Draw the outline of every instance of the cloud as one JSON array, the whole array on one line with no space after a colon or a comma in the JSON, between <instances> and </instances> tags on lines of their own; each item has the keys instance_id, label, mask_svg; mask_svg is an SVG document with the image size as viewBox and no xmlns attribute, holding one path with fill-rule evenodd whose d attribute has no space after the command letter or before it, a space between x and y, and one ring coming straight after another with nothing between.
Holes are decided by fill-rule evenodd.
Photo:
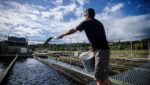
<instances>
[{"instance_id":1,"label":"cloud","mask_svg":"<svg viewBox=\"0 0 150 85\"><path fill-rule=\"evenodd\" d=\"M150 33L149 35L150 29L149 30L150 26L150 14L136 15L132 15L124 16L124 13L123 15L122 11L124 4L120 3L118 4L117 4L111 7L107 6L106 6L102 12L103 13L98 13L96 16L97 19L101 21L104 25L106 34L107 35L107 39L110 41L116 41L121 40L123 41L138 40L148 37L150 37Z\"/></svg>"},{"instance_id":2,"label":"cloud","mask_svg":"<svg viewBox=\"0 0 150 85\"><path fill-rule=\"evenodd\" d=\"M89 0L74 0L77 2L81 5L83 6L86 2L87 4Z\"/></svg>"},{"instance_id":3,"label":"cloud","mask_svg":"<svg viewBox=\"0 0 150 85\"><path fill-rule=\"evenodd\" d=\"M43 44L44 42L45 41L41 41L35 40L37 41L32 40L28 41L28 43L29 45L34 44Z\"/></svg>"},{"instance_id":4,"label":"cloud","mask_svg":"<svg viewBox=\"0 0 150 85\"><path fill-rule=\"evenodd\" d=\"M77 9L76 7L75 14L78 18L83 16L84 8L82 7L78 7Z\"/></svg>"},{"instance_id":5,"label":"cloud","mask_svg":"<svg viewBox=\"0 0 150 85\"><path fill-rule=\"evenodd\" d=\"M0 32L4 34L9 34L19 36L27 36L29 39L30 43L34 43L41 42L50 36L54 37L66 32L67 31L72 28L75 28L80 22L84 20L84 18L82 15L85 3L87 3L87 0L71 0L73 1L68 3L70 4L63 4L64 0L58 0L58 3L53 0L55 4L57 5L51 8L50 7L46 7L25 3L27 4L20 4L16 2L11 2L11 1L0 3ZM121 12L124 6L123 2L118 4L115 4L106 6L101 13L96 13L96 18L101 21L104 25L105 26L105 30L108 36L108 40L117 40L121 39L123 40L136 39L141 37L147 36L150 31L149 29L150 27L150 16L149 14L124 16L125 15ZM88 42L88 40L83 32L77 32L77 33L70 36L66 36L63 40L55 40L54 43L70 43L70 37L72 40L72 42ZM73 16L67 17L70 20L65 20L67 19L63 16L70 14L77 16L74 18L70 18ZM48 2L48 1L49 0L45 1Z\"/></svg>"},{"instance_id":6,"label":"cloud","mask_svg":"<svg viewBox=\"0 0 150 85\"><path fill-rule=\"evenodd\" d=\"M122 7L123 9L124 4L122 3L118 3L120 4L117 4L111 7L112 6L109 6L105 7L104 11L108 13L113 13L121 9Z\"/></svg>"},{"instance_id":7,"label":"cloud","mask_svg":"<svg viewBox=\"0 0 150 85\"><path fill-rule=\"evenodd\" d=\"M35 36L40 35L40 34L42 31L42 29L39 29L43 27L43 25L38 22L40 12L37 10L41 10L41 7L39 7L39 8L32 5L26 4L20 6L20 4L16 2L5 2L4 0L4 2L0 4L0 18L1 20L0 25L1 23L0 28L1 33L9 34L13 35L26 36ZM11 6L12 8L9 7ZM7 9L2 9L5 8ZM34 29L35 28L37 29Z\"/></svg>"},{"instance_id":8,"label":"cloud","mask_svg":"<svg viewBox=\"0 0 150 85\"><path fill-rule=\"evenodd\" d=\"M71 3L73 4L65 5L66 6L61 5L54 8L51 8L47 11L41 12L43 18L44 17L54 17L54 19L59 20L63 20L64 15L70 13L70 12L74 12L74 11L77 6L75 3Z\"/></svg>"},{"instance_id":9,"label":"cloud","mask_svg":"<svg viewBox=\"0 0 150 85\"><path fill-rule=\"evenodd\" d=\"M106 19L102 20L101 18L103 17L99 16L97 18L102 21L105 27L105 31L107 35L108 40L111 41L121 40L123 41L132 40L136 40L148 37L150 37L149 33L150 31L150 15L148 14L145 14L143 15L128 16L124 17L111 16Z\"/></svg>"},{"instance_id":10,"label":"cloud","mask_svg":"<svg viewBox=\"0 0 150 85\"><path fill-rule=\"evenodd\" d=\"M52 0L52 3L55 5L61 5L63 2L63 0Z\"/></svg>"},{"instance_id":11,"label":"cloud","mask_svg":"<svg viewBox=\"0 0 150 85\"><path fill-rule=\"evenodd\" d=\"M4 8L8 6L8 9L0 9L0 18L1 20L0 25L0 29L1 33L8 34L12 35L25 37L26 36L30 37L29 40L37 40L41 39L41 40L45 39L50 36L57 36L62 33L63 33L69 29L75 27L75 25L79 24L82 18L80 18L70 21L72 22L67 22L63 21L63 17L64 15L72 12L72 13L77 9L77 5L74 3L68 4L70 5L65 5L57 6L53 8L51 8L47 10L44 8L40 6L36 6L28 4L24 4L20 5L19 3L15 2L3 2L3 4L1 4L0 5L1 8ZM9 8L11 6L14 8ZM7 4L7 6L5 5L4 4Z\"/></svg>"},{"instance_id":12,"label":"cloud","mask_svg":"<svg viewBox=\"0 0 150 85\"><path fill-rule=\"evenodd\" d=\"M39 29L34 29L33 31L33 28L29 28L21 26L17 26L16 28L12 28L16 31L15 33L19 35L25 36L29 35L27 36L42 36L40 34L41 30Z\"/></svg>"}]
</instances>

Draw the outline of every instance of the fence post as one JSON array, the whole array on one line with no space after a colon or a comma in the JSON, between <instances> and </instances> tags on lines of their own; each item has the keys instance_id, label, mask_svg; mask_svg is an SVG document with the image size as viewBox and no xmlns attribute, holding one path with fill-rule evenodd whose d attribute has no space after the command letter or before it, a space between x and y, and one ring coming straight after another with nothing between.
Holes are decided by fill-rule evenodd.
<instances>
[{"instance_id":1,"label":"fence post","mask_svg":"<svg viewBox=\"0 0 150 85\"><path fill-rule=\"evenodd\" d=\"M132 52L132 40L130 41L131 47L130 46L131 56L133 55Z\"/></svg>"},{"instance_id":2,"label":"fence post","mask_svg":"<svg viewBox=\"0 0 150 85\"><path fill-rule=\"evenodd\" d=\"M70 53L70 59L69 57L70 61L70 70L72 66L71 64L71 51ZM70 45L72 44L71 37L70 39ZM70 52L72 49L70 48L72 47L71 45L69 48Z\"/></svg>"},{"instance_id":3,"label":"fence post","mask_svg":"<svg viewBox=\"0 0 150 85\"><path fill-rule=\"evenodd\" d=\"M149 52L148 56L148 60L150 60L150 49L149 38L148 40L148 52Z\"/></svg>"}]
</instances>

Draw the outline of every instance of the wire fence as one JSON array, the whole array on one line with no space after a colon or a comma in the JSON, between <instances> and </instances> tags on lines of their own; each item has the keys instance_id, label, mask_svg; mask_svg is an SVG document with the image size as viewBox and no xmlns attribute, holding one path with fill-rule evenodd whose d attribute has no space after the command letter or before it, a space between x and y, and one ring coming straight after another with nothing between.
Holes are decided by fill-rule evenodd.
<instances>
[{"instance_id":1,"label":"wire fence","mask_svg":"<svg viewBox=\"0 0 150 85\"><path fill-rule=\"evenodd\" d=\"M119 39L120 40L116 40L109 42L109 45L113 47L110 49L115 50L120 50L126 48L125 51L126 49L130 51L131 51L132 54L132 51L137 49L138 48L139 49L140 47L141 51L144 47L145 50L149 50L150 53L150 43L149 45L150 41L150 38L144 38L143 40L146 40L144 41L144 45L143 47L142 43L143 45L142 40L131 41L122 41ZM74 44L80 43L78 42L72 42L73 39L72 38L68 38L60 39L53 38L49 43L50 44L71 44L69 45ZM33 44L37 45L35 44L43 44L44 43L46 39L44 40L35 40L31 38L33 40L29 40L29 37L25 36L27 37L25 37L27 42L28 42L29 46L31 43L31 45ZM12 36L1 34L0 35L0 41L8 40L8 37L12 37ZM72 50L74 48L68 48L68 50ZM89 44L87 43L83 42L85 43L81 42L84 44ZM74 46L70 46L68 47L72 47ZM122 47L125 46L126 45L126 47ZM136 41L136 45L135 43Z\"/></svg>"}]
</instances>

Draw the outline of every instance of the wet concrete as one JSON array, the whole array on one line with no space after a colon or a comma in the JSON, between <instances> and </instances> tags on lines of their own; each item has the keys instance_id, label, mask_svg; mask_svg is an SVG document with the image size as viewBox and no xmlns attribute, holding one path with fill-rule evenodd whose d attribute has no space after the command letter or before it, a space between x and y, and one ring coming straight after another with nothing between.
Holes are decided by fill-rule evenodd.
<instances>
[{"instance_id":1,"label":"wet concrete","mask_svg":"<svg viewBox=\"0 0 150 85\"><path fill-rule=\"evenodd\" d=\"M28 59L17 60L17 61L12 68L8 76L5 80L3 84L6 85L78 85L78 82L75 81L66 76L59 72L53 69L38 61L32 58L28 58Z\"/></svg>"}]
</instances>

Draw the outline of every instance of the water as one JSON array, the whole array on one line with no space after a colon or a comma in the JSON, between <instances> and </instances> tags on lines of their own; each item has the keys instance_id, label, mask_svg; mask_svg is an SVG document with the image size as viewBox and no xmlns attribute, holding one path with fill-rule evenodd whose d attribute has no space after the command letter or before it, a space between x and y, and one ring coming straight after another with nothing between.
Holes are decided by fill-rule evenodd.
<instances>
[{"instance_id":1,"label":"water","mask_svg":"<svg viewBox=\"0 0 150 85\"><path fill-rule=\"evenodd\" d=\"M1 70L4 66L4 64L0 62L0 68Z\"/></svg>"},{"instance_id":2,"label":"water","mask_svg":"<svg viewBox=\"0 0 150 85\"><path fill-rule=\"evenodd\" d=\"M71 69L78 72L83 74L90 75L92 76L93 74L93 72L90 72L90 73L85 70L86 69L79 67L81 66L75 66L70 64L64 63L66 62L59 61L52 59L45 59L48 61L59 65L66 68Z\"/></svg>"},{"instance_id":3,"label":"water","mask_svg":"<svg viewBox=\"0 0 150 85\"><path fill-rule=\"evenodd\" d=\"M7 66L11 63L12 59L11 58L9 59L0 59L0 69L5 69L7 67L9 67Z\"/></svg>"},{"instance_id":4,"label":"water","mask_svg":"<svg viewBox=\"0 0 150 85\"><path fill-rule=\"evenodd\" d=\"M6 79L7 80L3 83L6 85L77 85L79 84L66 76L55 70L36 60L31 58L27 58L29 59L19 60L17 61L11 70L10 73Z\"/></svg>"}]
</instances>

